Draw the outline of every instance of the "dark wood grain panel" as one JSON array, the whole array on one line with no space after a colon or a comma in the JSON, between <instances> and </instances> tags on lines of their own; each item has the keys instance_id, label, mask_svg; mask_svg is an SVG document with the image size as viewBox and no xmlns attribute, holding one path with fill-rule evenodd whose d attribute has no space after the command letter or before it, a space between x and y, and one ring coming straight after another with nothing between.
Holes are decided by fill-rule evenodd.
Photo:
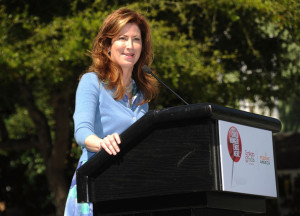
<instances>
[{"instance_id":1,"label":"dark wood grain panel","mask_svg":"<svg viewBox=\"0 0 300 216\"><path fill-rule=\"evenodd\" d=\"M99 177L91 180L91 201L95 200L99 201L161 195L190 192L194 191L213 190L213 178L211 170L210 132L207 120L202 122L176 123L171 127L165 128L162 126L155 129L151 134L141 141L138 145L103 172Z\"/></svg>"}]
</instances>

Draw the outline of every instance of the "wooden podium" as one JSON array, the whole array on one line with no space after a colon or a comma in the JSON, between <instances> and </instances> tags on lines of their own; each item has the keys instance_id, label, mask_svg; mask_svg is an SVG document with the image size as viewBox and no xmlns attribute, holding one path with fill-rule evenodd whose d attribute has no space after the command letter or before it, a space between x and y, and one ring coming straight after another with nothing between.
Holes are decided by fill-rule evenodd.
<instances>
[{"instance_id":1,"label":"wooden podium","mask_svg":"<svg viewBox=\"0 0 300 216\"><path fill-rule=\"evenodd\" d=\"M121 152L116 156L111 156L104 151L98 153L77 170L77 184L78 202L94 202L94 215L223 215L241 215L245 213L261 214L266 212L265 201L277 197L276 165L273 152L272 133L281 131L281 122L276 119L207 103L202 103L150 111L120 135L122 142L120 146ZM260 141L247 141L245 137L260 140L259 136L247 135L253 128L271 135L271 153L263 149L264 154L251 149L253 144L257 150L269 141L261 140L262 144L256 144ZM233 134L238 134L228 131L228 137L221 140L220 128L224 122L235 125L246 128L244 133L240 132L239 137L234 138ZM273 182L269 192L263 192L267 182ZM264 173L269 173L263 169L271 170L270 176L264 178ZM249 172L254 172L251 176L247 176ZM230 161L228 170L225 166ZM259 180L253 176L259 175ZM250 184L250 191L246 188ZM232 147L235 152L230 152ZM225 180L230 176L231 180ZM227 138L228 143L224 143ZM256 194L255 189L259 189ZM238 174L242 173L244 177ZM239 164L243 164L244 168Z\"/></svg>"}]
</instances>

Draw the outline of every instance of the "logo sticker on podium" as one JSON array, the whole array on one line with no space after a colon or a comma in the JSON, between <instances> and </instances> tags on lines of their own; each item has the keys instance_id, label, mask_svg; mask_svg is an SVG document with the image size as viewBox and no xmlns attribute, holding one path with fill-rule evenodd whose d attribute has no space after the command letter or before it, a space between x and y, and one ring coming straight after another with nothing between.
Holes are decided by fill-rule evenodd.
<instances>
[{"instance_id":1,"label":"logo sticker on podium","mask_svg":"<svg viewBox=\"0 0 300 216\"><path fill-rule=\"evenodd\" d=\"M230 156L234 162L239 162L240 158L241 160L242 148L242 144L239 132L238 131L233 125L229 130L228 132L227 139L227 143L228 149Z\"/></svg>"}]
</instances>

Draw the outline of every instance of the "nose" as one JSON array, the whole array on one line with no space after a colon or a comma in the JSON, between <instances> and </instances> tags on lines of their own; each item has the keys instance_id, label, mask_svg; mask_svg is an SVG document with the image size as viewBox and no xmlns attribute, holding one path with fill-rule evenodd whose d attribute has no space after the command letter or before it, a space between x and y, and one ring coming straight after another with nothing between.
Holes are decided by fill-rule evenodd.
<instances>
[{"instance_id":1,"label":"nose","mask_svg":"<svg viewBox=\"0 0 300 216\"><path fill-rule=\"evenodd\" d=\"M130 37L127 41L126 48L128 49L132 49L133 47L133 41Z\"/></svg>"}]
</instances>

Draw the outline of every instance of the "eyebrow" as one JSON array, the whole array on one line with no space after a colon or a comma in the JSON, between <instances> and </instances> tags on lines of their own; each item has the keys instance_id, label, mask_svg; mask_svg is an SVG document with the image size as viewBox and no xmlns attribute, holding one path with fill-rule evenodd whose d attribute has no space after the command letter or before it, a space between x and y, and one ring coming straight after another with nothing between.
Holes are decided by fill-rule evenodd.
<instances>
[{"instance_id":1,"label":"eyebrow","mask_svg":"<svg viewBox=\"0 0 300 216\"><path fill-rule=\"evenodd\" d=\"M138 37L136 36L140 37L142 35L140 34L135 34L137 35L133 35L133 37ZM126 33L125 34L121 34L118 36L128 36Z\"/></svg>"}]
</instances>

